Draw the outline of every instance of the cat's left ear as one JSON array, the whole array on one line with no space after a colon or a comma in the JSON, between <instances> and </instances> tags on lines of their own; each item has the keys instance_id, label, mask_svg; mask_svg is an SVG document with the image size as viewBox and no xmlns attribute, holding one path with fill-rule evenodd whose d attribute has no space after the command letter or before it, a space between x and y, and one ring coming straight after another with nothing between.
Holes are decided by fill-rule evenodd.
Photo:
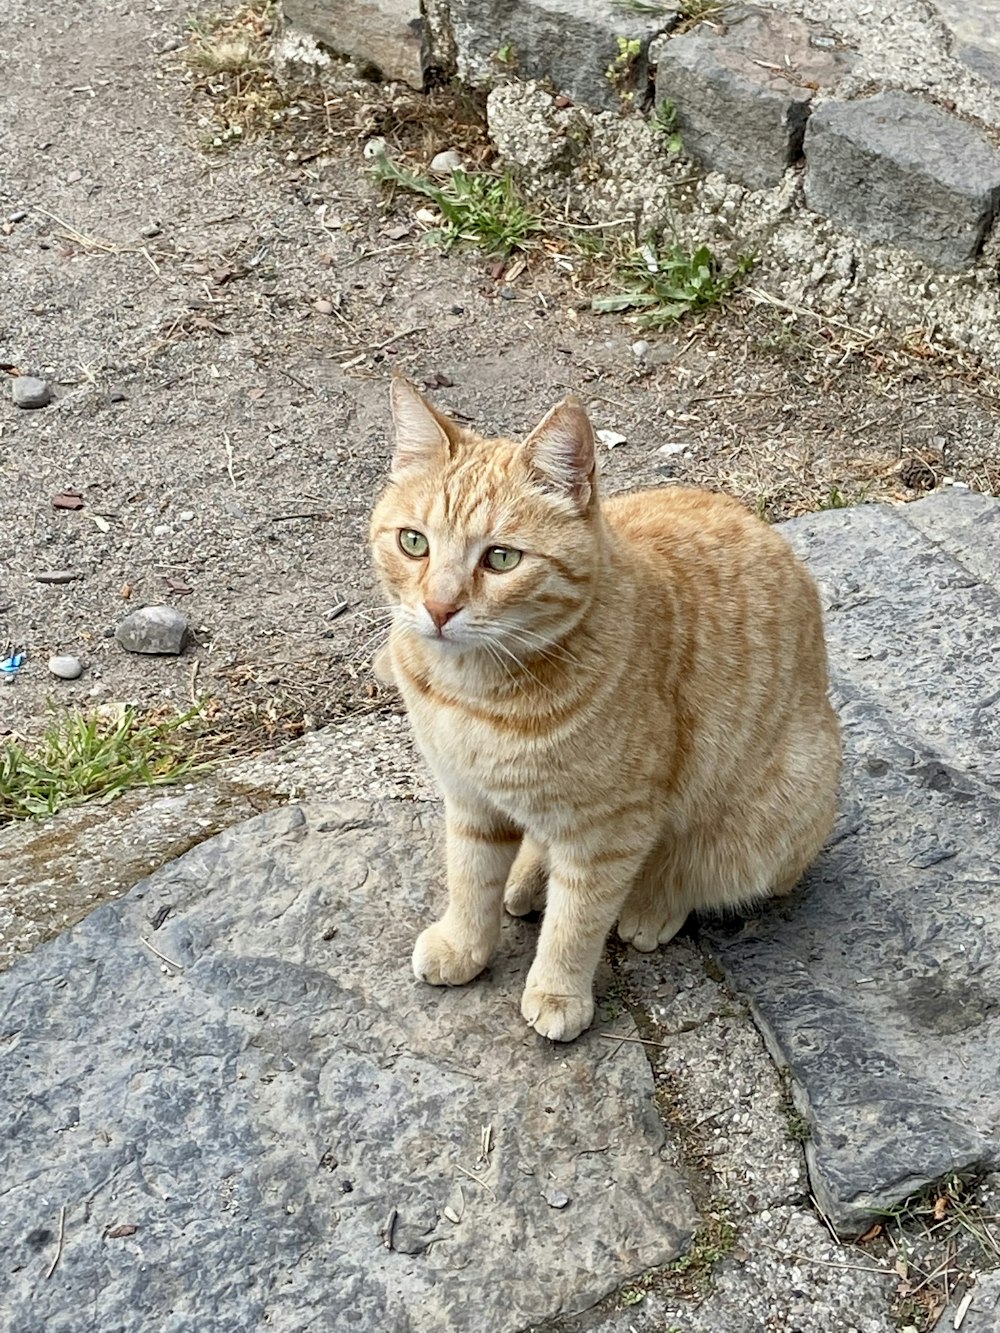
<instances>
[{"instance_id":1,"label":"cat's left ear","mask_svg":"<svg viewBox=\"0 0 1000 1333\"><path fill-rule=\"evenodd\" d=\"M395 448L391 469L394 476L415 468L442 461L447 457L451 449L453 424L429 404L412 384L401 376L395 376L391 383L390 398L395 431Z\"/></svg>"},{"instance_id":2,"label":"cat's left ear","mask_svg":"<svg viewBox=\"0 0 1000 1333\"><path fill-rule=\"evenodd\" d=\"M596 462L594 432L582 403L575 396L568 396L547 413L539 425L530 433L523 446L530 465L547 490L569 498L583 512L588 508L596 494Z\"/></svg>"}]
</instances>

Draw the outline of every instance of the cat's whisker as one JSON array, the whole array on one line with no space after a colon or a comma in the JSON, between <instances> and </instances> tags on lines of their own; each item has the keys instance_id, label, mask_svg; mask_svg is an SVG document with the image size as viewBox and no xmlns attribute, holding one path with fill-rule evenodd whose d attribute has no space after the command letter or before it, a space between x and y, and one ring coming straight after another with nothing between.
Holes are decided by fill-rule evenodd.
<instances>
[{"instance_id":1,"label":"cat's whisker","mask_svg":"<svg viewBox=\"0 0 1000 1333\"><path fill-rule=\"evenodd\" d=\"M552 661L559 660L570 666L582 666L581 659L558 643L547 640L545 636L521 626L498 626L497 629L523 646L534 655ZM531 638L537 641L532 643Z\"/></svg>"},{"instance_id":2,"label":"cat's whisker","mask_svg":"<svg viewBox=\"0 0 1000 1333\"><path fill-rule=\"evenodd\" d=\"M523 686L500 655L497 650L499 646L486 638L480 646L484 647L490 657L504 672L515 688L523 688Z\"/></svg>"},{"instance_id":3,"label":"cat's whisker","mask_svg":"<svg viewBox=\"0 0 1000 1333\"><path fill-rule=\"evenodd\" d=\"M549 694L553 693L550 687L546 685L504 644L496 640L484 640L493 653L500 651L506 653L519 668L523 675L528 677L537 687ZM508 669L508 673L520 689L524 688L524 682L516 679Z\"/></svg>"}]
</instances>

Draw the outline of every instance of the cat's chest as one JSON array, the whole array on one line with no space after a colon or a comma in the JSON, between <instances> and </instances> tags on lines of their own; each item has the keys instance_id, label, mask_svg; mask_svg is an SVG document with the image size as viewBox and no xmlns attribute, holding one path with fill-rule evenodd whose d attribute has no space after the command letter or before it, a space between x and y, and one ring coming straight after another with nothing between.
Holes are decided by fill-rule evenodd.
<instances>
[{"instance_id":1,"label":"cat's chest","mask_svg":"<svg viewBox=\"0 0 1000 1333\"><path fill-rule=\"evenodd\" d=\"M541 794L558 799L558 790L567 777L567 758L557 740L539 728L519 728L511 718L506 726L496 726L471 715L430 709L418 705L411 709L411 719L418 742L446 792L482 798L513 814L524 809L537 809Z\"/></svg>"}]
</instances>

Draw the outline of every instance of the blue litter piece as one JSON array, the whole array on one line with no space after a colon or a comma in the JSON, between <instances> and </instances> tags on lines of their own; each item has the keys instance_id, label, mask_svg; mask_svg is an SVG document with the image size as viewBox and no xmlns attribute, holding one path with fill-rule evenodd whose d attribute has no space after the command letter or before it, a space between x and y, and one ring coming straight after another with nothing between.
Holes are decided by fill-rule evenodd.
<instances>
[{"instance_id":1,"label":"blue litter piece","mask_svg":"<svg viewBox=\"0 0 1000 1333\"><path fill-rule=\"evenodd\" d=\"M26 659L24 652L18 652L0 661L0 671L3 675L5 682L9 683L13 681L18 671Z\"/></svg>"}]
</instances>

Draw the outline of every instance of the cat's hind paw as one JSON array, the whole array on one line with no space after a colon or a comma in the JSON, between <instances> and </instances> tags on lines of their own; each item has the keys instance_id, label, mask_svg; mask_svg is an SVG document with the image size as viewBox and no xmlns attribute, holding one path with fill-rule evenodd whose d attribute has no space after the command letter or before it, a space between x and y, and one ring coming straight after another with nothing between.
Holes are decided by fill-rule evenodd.
<instances>
[{"instance_id":1,"label":"cat's hind paw","mask_svg":"<svg viewBox=\"0 0 1000 1333\"><path fill-rule=\"evenodd\" d=\"M531 984L530 978L522 997L521 1008L522 1016L539 1034L553 1041L572 1041L591 1024L594 1013L594 1003L591 991L573 994L551 994Z\"/></svg>"},{"instance_id":2,"label":"cat's hind paw","mask_svg":"<svg viewBox=\"0 0 1000 1333\"><path fill-rule=\"evenodd\" d=\"M504 894L504 908L510 916L520 917L545 910L546 890L547 873L544 863L535 867L525 875L511 878L508 882Z\"/></svg>"},{"instance_id":3,"label":"cat's hind paw","mask_svg":"<svg viewBox=\"0 0 1000 1333\"><path fill-rule=\"evenodd\" d=\"M548 860L544 849L526 837L509 874L504 894L504 907L508 914L518 917L545 910L548 873Z\"/></svg>"},{"instance_id":4,"label":"cat's hind paw","mask_svg":"<svg viewBox=\"0 0 1000 1333\"><path fill-rule=\"evenodd\" d=\"M642 952L651 952L674 937L683 926L688 916L687 912L671 915L662 907L657 905L645 906L641 910L632 909L627 901L619 919L617 931L620 938Z\"/></svg>"},{"instance_id":5,"label":"cat's hind paw","mask_svg":"<svg viewBox=\"0 0 1000 1333\"><path fill-rule=\"evenodd\" d=\"M412 957L413 971L417 979L433 985L460 986L472 980L485 968L493 952L493 948L459 940L445 929L443 922L438 922L423 931L417 939Z\"/></svg>"}]
</instances>

